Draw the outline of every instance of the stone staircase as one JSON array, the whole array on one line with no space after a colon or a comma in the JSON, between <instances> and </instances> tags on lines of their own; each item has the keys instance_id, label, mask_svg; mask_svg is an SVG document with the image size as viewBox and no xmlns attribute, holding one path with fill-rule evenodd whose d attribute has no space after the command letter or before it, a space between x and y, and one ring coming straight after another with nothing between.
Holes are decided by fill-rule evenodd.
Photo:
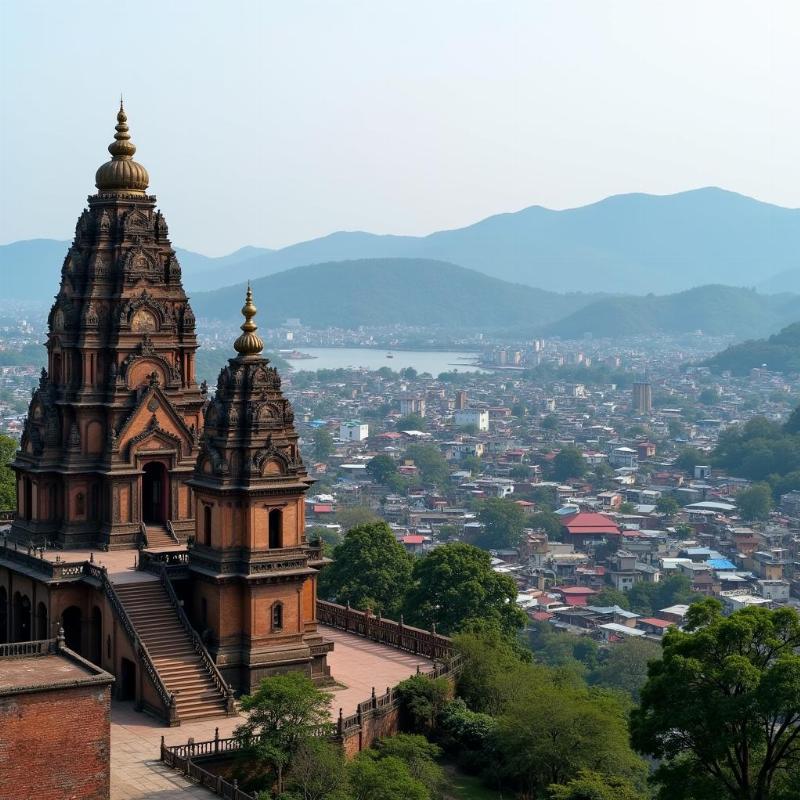
<instances>
[{"instance_id":1,"label":"stone staircase","mask_svg":"<svg viewBox=\"0 0 800 800\"><path fill-rule=\"evenodd\" d=\"M180 722L209 717L226 715L226 697L216 686L199 653L195 649L190 635L184 627L161 581L155 581L115 584L114 588L140 639L147 648L157 672L169 692L175 696L177 713Z\"/></svg>"},{"instance_id":2,"label":"stone staircase","mask_svg":"<svg viewBox=\"0 0 800 800\"><path fill-rule=\"evenodd\" d=\"M161 524L153 523L146 523L144 527L146 535L148 549L159 548L175 548L178 544L166 526Z\"/></svg>"}]
</instances>

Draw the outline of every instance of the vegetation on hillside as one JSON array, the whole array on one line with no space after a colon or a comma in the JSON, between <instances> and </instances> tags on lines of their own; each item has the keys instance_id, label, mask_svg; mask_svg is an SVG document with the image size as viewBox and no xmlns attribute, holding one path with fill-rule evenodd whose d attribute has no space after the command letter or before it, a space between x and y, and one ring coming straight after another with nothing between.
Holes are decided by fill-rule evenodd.
<instances>
[{"instance_id":1,"label":"vegetation on hillside","mask_svg":"<svg viewBox=\"0 0 800 800\"><path fill-rule=\"evenodd\" d=\"M788 374L800 373L800 322L789 325L766 339L755 339L732 345L706 361L705 365L717 372L729 371L736 375L744 375L754 368L766 367L770 371Z\"/></svg>"}]
</instances>

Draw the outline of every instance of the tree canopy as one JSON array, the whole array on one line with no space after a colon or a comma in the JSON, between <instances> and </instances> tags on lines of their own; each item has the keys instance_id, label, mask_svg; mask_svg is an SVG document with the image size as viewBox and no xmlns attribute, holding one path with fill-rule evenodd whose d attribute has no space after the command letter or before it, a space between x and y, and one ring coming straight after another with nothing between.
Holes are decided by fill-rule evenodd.
<instances>
[{"instance_id":1,"label":"tree canopy","mask_svg":"<svg viewBox=\"0 0 800 800\"><path fill-rule=\"evenodd\" d=\"M571 478L580 478L585 474L587 467L587 463L579 449L575 447L563 447L556 455L553 461L552 469L554 479L558 481L565 481Z\"/></svg>"},{"instance_id":2,"label":"tree canopy","mask_svg":"<svg viewBox=\"0 0 800 800\"><path fill-rule=\"evenodd\" d=\"M357 526L348 531L343 540L333 551L333 562L320 573L319 592L322 597L363 610L369 607L373 612L396 618L410 585L413 559L396 539L386 522L376 522Z\"/></svg>"},{"instance_id":3,"label":"tree canopy","mask_svg":"<svg viewBox=\"0 0 800 800\"><path fill-rule=\"evenodd\" d=\"M8 465L13 460L18 447L17 441L10 437L4 435L0 435L0 510L12 510L16 508L16 481L15 474Z\"/></svg>"},{"instance_id":4,"label":"tree canopy","mask_svg":"<svg viewBox=\"0 0 800 800\"><path fill-rule=\"evenodd\" d=\"M516 605L517 587L510 577L494 572L491 567L491 557L487 552L466 543L456 542L439 546L413 564L413 587L405 599L405 618L413 624L427 629L435 623L439 632L447 634L457 631L476 620L496 622L504 632L512 633L524 625L526 617Z\"/></svg>"},{"instance_id":5,"label":"tree canopy","mask_svg":"<svg viewBox=\"0 0 800 800\"><path fill-rule=\"evenodd\" d=\"M746 608L724 618L719 601L709 598L690 606L684 632L673 628L664 635L661 659L651 663L641 695L641 706L631 713L632 742L639 751L662 761L654 773L662 800L765 800L782 796L783 791L800 785L800 656L795 651L800 645L800 619L793 609Z\"/></svg>"},{"instance_id":6,"label":"tree canopy","mask_svg":"<svg viewBox=\"0 0 800 800\"><path fill-rule=\"evenodd\" d=\"M490 498L480 504L477 517L484 527L476 540L476 544L486 549L502 549L516 547L521 541L526 520L525 513L520 505L508 499Z\"/></svg>"}]
</instances>

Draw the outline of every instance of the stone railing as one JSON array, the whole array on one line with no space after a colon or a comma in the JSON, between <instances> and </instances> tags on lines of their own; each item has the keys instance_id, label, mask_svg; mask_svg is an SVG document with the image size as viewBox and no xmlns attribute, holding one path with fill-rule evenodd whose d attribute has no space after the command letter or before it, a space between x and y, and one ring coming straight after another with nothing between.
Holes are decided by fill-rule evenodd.
<instances>
[{"instance_id":1,"label":"stone railing","mask_svg":"<svg viewBox=\"0 0 800 800\"><path fill-rule=\"evenodd\" d=\"M236 713L234 691L225 681L218 668L205 647L201 639L188 619L171 583L166 567L162 563L160 574L160 580L179 619L183 628L191 639L194 649L199 655L207 673L217 689L226 699L226 712L229 716Z\"/></svg>"},{"instance_id":2,"label":"stone railing","mask_svg":"<svg viewBox=\"0 0 800 800\"><path fill-rule=\"evenodd\" d=\"M52 561L44 558L42 549L21 546L14 542L8 542L4 537L0 542L0 558L51 580L56 581L80 580L84 574L84 564L89 562L82 561L70 562L60 560L60 556L56 556L56 560Z\"/></svg>"},{"instance_id":3,"label":"stone railing","mask_svg":"<svg viewBox=\"0 0 800 800\"><path fill-rule=\"evenodd\" d=\"M0 523L5 523L14 521L16 517L16 511L12 510L0 510Z\"/></svg>"},{"instance_id":4,"label":"stone railing","mask_svg":"<svg viewBox=\"0 0 800 800\"><path fill-rule=\"evenodd\" d=\"M141 551L139 555L138 570L147 571L160 576L162 567L165 567L171 578L183 578L188 577L188 570L189 556L186 550L171 550L167 551Z\"/></svg>"},{"instance_id":5,"label":"stone railing","mask_svg":"<svg viewBox=\"0 0 800 800\"><path fill-rule=\"evenodd\" d=\"M121 600L108 576L106 568L85 562L89 575L100 580L102 588L110 603L116 616L126 633L145 671L149 677L163 705L163 710L154 709L160 716L165 714L169 726L179 725L175 696L167 688L157 670L146 646L140 639L132 622Z\"/></svg>"},{"instance_id":6,"label":"stone railing","mask_svg":"<svg viewBox=\"0 0 800 800\"><path fill-rule=\"evenodd\" d=\"M317 618L320 623L362 636L380 643L437 661L448 661L454 653L451 638L436 633L435 626L429 631L404 624L402 617L399 622L366 612L358 611L349 607L322 600L317 600Z\"/></svg>"},{"instance_id":7,"label":"stone railing","mask_svg":"<svg viewBox=\"0 0 800 800\"><path fill-rule=\"evenodd\" d=\"M57 639L46 639L33 641L10 643L0 645L0 658L7 658L37 656L45 655L56 652L57 646Z\"/></svg>"}]
</instances>

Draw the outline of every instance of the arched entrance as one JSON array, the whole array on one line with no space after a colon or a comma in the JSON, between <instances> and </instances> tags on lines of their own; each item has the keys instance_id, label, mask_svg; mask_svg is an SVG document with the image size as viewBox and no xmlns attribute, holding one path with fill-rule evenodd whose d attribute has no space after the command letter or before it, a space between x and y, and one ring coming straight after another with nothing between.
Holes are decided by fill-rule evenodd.
<instances>
[{"instance_id":1,"label":"arched entrance","mask_svg":"<svg viewBox=\"0 0 800 800\"><path fill-rule=\"evenodd\" d=\"M168 513L169 478L165 465L160 462L148 462L143 467L142 490L142 518L145 523L163 524L167 521Z\"/></svg>"},{"instance_id":2,"label":"arched entrance","mask_svg":"<svg viewBox=\"0 0 800 800\"><path fill-rule=\"evenodd\" d=\"M62 625L64 633L66 647L82 655L81 639L82 617L80 608L76 606L69 606L62 614Z\"/></svg>"},{"instance_id":3,"label":"arched entrance","mask_svg":"<svg viewBox=\"0 0 800 800\"><path fill-rule=\"evenodd\" d=\"M0 644L7 643L8 639L8 596L5 587L0 587Z\"/></svg>"},{"instance_id":4,"label":"arched entrance","mask_svg":"<svg viewBox=\"0 0 800 800\"><path fill-rule=\"evenodd\" d=\"M14 641L17 642L31 641L31 604L28 597L16 592L14 598L13 618L14 622Z\"/></svg>"},{"instance_id":5,"label":"arched entrance","mask_svg":"<svg viewBox=\"0 0 800 800\"><path fill-rule=\"evenodd\" d=\"M49 638L48 634L47 613L47 608L43 602L39 602L37 606L36 621L36 638L39 640L43 640Z\"/></svg>"}]
</instances>

